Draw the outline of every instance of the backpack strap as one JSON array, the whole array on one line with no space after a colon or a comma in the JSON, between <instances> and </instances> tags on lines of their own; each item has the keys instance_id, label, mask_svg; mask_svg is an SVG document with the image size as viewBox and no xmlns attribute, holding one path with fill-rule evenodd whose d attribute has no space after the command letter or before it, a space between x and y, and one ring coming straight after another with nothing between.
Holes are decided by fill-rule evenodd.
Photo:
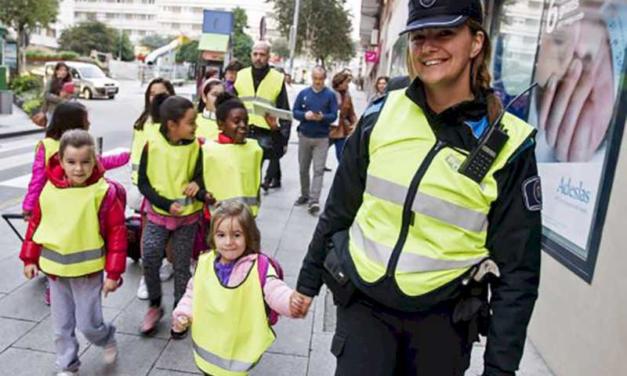
<instances>
[{"instance_id":1,"label":"backpack strap","mask_svg":"<svg viewBox=\"0 0 627 376\"><path fill-rule=\"evenodd\" d=\"M267 274L269 267L269 263L270 263L269 259L265 254L261 253L259 253L257 259L257 263L258 273L261 285L262 291L265 287L265 285L267 278Z\"/></svg>"}]
</instances>

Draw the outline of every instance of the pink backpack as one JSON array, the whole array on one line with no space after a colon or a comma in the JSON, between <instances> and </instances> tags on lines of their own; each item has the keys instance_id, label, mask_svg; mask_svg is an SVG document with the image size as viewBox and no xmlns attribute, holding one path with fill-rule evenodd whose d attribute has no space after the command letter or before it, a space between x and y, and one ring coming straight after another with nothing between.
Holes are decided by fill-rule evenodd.
<instances>
[{"instance_id":1,"label":"pink backpack","mask_svg":"<svg viewBox=\"0 0 627 376\"><path fill-rule=\"evenodd\" d=\"M277 273L279 279L283 280L284 275L283 270L279 263L273 258L263 253L259 253L257 258L257 262L258 272L260 280L262 290L264 289L267 277L267 273L270 265L272 266ZM265 305L267 314L270 325L275 325L278 321L280 315L275 311L270 308L266 303Z\"/></svg>"}]
</instances>

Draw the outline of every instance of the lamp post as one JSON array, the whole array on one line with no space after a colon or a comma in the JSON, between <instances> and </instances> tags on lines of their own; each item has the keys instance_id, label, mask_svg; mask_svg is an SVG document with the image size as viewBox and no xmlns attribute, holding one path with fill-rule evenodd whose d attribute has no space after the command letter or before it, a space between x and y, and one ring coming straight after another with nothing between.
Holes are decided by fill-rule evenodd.
<instances>
[{"instance_id":1,"label":"lamp post","mask_svg":"<svg viewBox=\"0 0 627 376\"><path fill-rule=\"evenodd\" d=\"M296 41L298 29L298 24L300 4L300 0L295 0L295 4L293 20L293 24L290 30L290 61L289 72L292 77L294 77L293 70L294 62L294 58L296 46Z\"/></svg>"}]
</instances>

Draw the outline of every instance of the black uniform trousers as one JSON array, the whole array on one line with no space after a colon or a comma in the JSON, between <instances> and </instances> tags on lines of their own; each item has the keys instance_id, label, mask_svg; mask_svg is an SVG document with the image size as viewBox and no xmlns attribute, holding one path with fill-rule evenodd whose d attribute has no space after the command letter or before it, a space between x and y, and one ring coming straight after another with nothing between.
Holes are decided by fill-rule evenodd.
<instances>
[{"instance_id":1,"label":"black uniform trousers","mask_svg":"<svg viewBox=\"0 0 627 376\"><path fill-rule=\"evenodd\" d=\"M280 182L282 177L281 174L280 163L279 161L283 154L283 138L281 132L277 131L273 131L252 125L251 124L248 136L249 138L256 139L263 151L263 160L269 160L269 164L265 174L264 182L269 183L273 181Z\"/></svg>"},{"instance_id":2,"label":"black uniform trousers","mask_svg":"<svg viewBox=\"0 0 627 376\"><path fill-rule=\"evenodd\" d=\"M336 332L333 339L331 351L337 358L336 376L402 376L406 375L429 376L463 376L465 371L469 366L473 340L477 335L469 332L468 323L452 324L453 304L442 305L424 313L409 313L393 310L364 299L355 299L347 307L338 306L337 315Z\"/></svg>"}]
</instances>

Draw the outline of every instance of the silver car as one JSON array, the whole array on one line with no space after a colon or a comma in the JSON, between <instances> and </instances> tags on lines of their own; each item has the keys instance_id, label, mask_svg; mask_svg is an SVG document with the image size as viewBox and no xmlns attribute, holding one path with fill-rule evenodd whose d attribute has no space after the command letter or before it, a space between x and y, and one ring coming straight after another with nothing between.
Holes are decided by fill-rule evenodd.
<instances>
[{"instance_id":1,"label":"silver car","mask_svg":"<svg viewBox=\"0 0 627 376\"><path fill-rule=\"evenodd\" d=\"M119 92L119 82L106 76L102 70L98 66L89 63L66 61L65 63L69 68L77 91L84 99L101 98L105 98L114 99L115 95ZM48 62L45 66L45 77L47 81L53 75L55 66L58 62Z\"/></svg>"}]
</instances>

